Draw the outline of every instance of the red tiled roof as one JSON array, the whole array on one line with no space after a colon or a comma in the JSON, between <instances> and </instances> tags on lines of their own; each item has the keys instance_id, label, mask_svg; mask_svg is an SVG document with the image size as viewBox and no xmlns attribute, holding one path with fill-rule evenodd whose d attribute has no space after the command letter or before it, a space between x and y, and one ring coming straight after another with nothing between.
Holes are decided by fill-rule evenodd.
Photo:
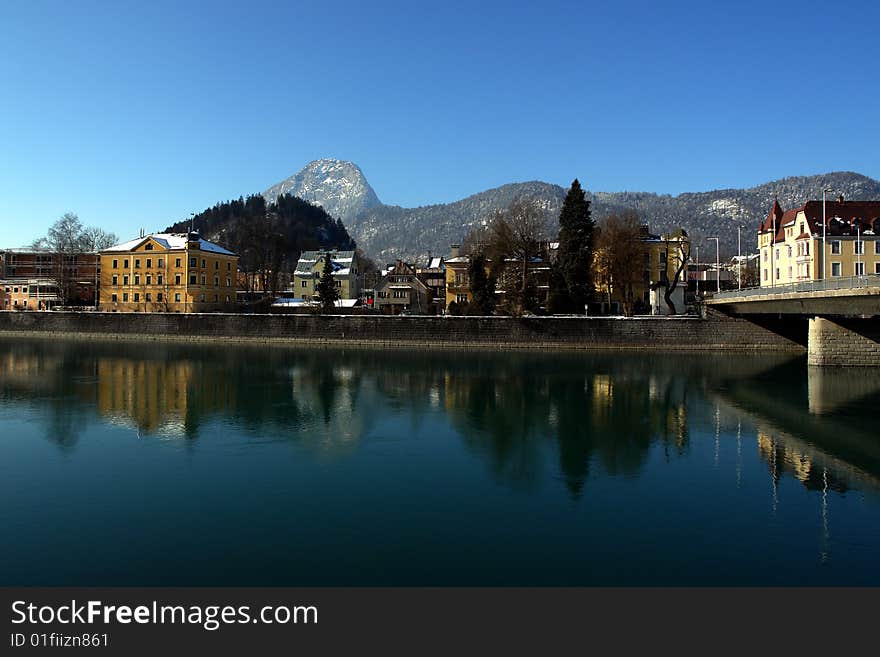
<instances>
[{"instance_id":1,"label":"red tiled roof","mask_svg":"<svg viewBox=\"0 0 880 657\"><path fill-rule=\"evenodd\" d=\"M857 226L861 223L861 231L870 230L880 235L880 201L838 201L826 201L825 208L828 235L856 235L858 230ZM808 201L803 206L783 212L777 201L774 202L766 219L760 224L760 232L765 232L773 229L775 217L776 234L773 242L784 240L784 225L796 220L798 213L803 211L806 217L813 235L823 235L822 225L823 207L822 201ZM802 233L798 239L805 237L807 233Z\"/></svg>"}]
</instances>

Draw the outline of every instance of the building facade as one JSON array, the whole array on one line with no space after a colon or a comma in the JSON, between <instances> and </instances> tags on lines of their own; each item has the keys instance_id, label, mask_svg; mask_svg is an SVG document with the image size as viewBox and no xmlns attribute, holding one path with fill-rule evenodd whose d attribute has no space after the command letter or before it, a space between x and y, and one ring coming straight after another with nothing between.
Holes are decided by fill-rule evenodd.
<instances>
[{"instance_id":1,"label":"building facade","mask_svg":"<svg viewBox=\"0 0 880 657\"><path fill-rule=\"evenodd\" d=\"M8 310L17 309L39 310L52 308L61 305L94 307L99 279L99 256L94 253L74 253L66 254L28 249L0 250L0 308Z\"/></svg>"},{"instance_id":2,"label":"building facade","mask_svg":"<svg viewBox=\"0 0 880 657\"><path fill-rule=\"evenodd\" d=\"M431 292L419 276L414 266L399 260L393 266L388 269L383 281L376 291L375 302L375 308L384 314L400 314L404 312L423 315L431 313Z\"/></svg>"},{"instance_id":3,"label":"building facade","mask_svg":"<svg viewBox=\"0 0 880 657\"><path fill-rule=\"evenodd\" d=\"M100 310L112 312L228 312L236 309L235 298L238 256L218 245L203 239L196 233L161 233L143 236L115 246L101 252L100 287Z\"/></svg>"},{"instance_id":4,"label":"building facade","mask_svg":"<svg viewBox=\"0 0 880 657\"><path fill-rule=\"evenodd\" d=\"M326 257L329 253L333 271L332 275L338 289L340 299L358 299L360 295L361 280L359 263L356 251L321 250L319 251L304 251L298 260L292 283L292 291L296 298L311 301L315 299L317 286L323 272Z\"/></svg>"},{"instance_id":5,"label":"building facade","mask_svg":"<svg viewBox=\"0 0 880 657\"><path fill-rule=\"evenodd\" d=\"M875 274L880 274L880 201L846 201L840 196L836 201L808 201L803 206L785 211L776 200L758 230L760 287L767 287Z\"/></svg>"}]
</instances>

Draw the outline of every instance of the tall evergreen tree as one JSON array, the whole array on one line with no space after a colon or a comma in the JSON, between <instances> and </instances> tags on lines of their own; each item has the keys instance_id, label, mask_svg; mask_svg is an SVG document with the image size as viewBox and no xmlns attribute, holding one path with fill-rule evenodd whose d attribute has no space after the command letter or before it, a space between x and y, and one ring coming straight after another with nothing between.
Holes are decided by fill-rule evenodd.
<instances>
[{"instance_id":1,"label":"tall evergreen tree","mask_svg":"<svg viewBox=\"0 0 880 657\"><path fill-rule=\"evenodd\" d=\"M470 288L472 295L470 314L485 315L491 315L495 307L495 293L496 283L494 277L487 274L486 269L487 265L485 255L478 253L471 256L468 271Z\"/></svg>"},{"instance_id":2,"label":"tall evergreen tree","mask_svg":"<svg viewBox=\"0 0 880 657\"><path fill-rule=\"evenodd\" d=\"M568 312L583 313L592 291L592 275L593 243L595 224L591 216L590 204L578 180L575 178L564 200L559 219L559 248L557 265L559 276L555 277L558 283L563 283L565 287L552 291L558 305L568 306Z\"/></svg>"},{"instance_id":3,"label":"tall evergreen tree","mask_svg":"<svg viewBox=\"0 0 880 657\"><path fill-rule=\"evenodd\" d=\"M322 312L329 312L333 310L336 301L340 298L336 283L333 277L333 267L329 253L326 253L322 275L316 288L316 292L321 304Z\"/></svg>"}]
</instances>

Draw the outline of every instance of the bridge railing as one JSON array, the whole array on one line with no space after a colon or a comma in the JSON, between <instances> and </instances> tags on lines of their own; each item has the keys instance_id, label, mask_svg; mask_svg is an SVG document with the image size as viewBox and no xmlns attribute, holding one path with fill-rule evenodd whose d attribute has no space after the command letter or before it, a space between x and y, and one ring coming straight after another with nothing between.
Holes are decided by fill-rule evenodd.
<instances>
[{"instance_id":1,"label":"bridge railing","mask_svg":"<svg viewBox=\"0 0 880 657\"><path fill-rule=\"evenodd\" d=\"M880 274L867 274L862 276L844 277L836 277L822 280L798 282L789 284L780 284L769 286L752 287L726 291L706 295L706 299L712 299L719 300L727 298L746 297L792 293L820 292L837 290L858 289L872 287L880 287Z\"/></svg>"}]
</instances>

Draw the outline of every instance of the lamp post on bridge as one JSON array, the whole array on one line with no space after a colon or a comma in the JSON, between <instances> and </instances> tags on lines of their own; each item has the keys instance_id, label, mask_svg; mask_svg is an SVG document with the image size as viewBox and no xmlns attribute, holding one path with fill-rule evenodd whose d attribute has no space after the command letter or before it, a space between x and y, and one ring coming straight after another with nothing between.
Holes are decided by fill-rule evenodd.
<instances>
[{"instance_id":1,"label":"lamp post on bridge","mask_svg":"<svg viewBox=\"0 0 880 657\"><path fill-rule=\"evenodd\" d=\"M712 241L713 239L716 243L716 280L717 282L716 293L720 293L720 248L719 237L706 237L707 241Z\"/></svg>"},{"instance_id":2,"label":"lamp post on bridge","mask_svg":"<svg viewBox=\"0 0 880 657\"><path fill-rule=\"evenodd\" d=\"M823 244L822 255L822 280L825 281L827 277L827 239L826 241L827 229L826 202L826 194L832 192L833 190L829 188L823 188L822 192L823 196L823 231L822 240Z\"/></svg>"}]
</instances>

